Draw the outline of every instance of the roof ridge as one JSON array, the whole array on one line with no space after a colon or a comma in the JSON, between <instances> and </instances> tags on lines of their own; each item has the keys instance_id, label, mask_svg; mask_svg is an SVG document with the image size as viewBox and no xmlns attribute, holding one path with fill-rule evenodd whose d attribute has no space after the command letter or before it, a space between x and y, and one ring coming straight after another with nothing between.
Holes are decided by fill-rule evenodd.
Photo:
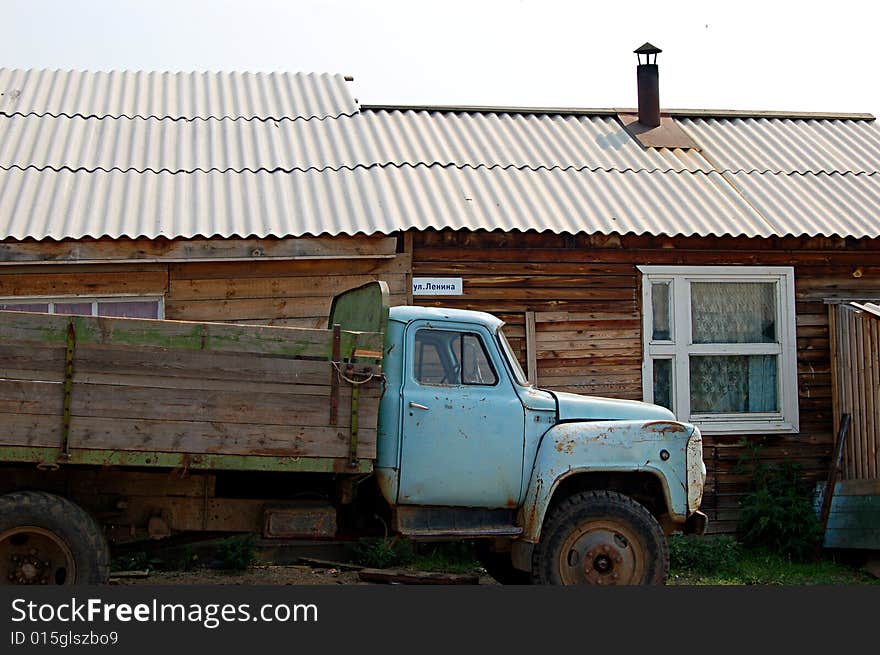
<instances>
[{"instance_id":1,"label":"roof ridge","mask_svg":"<svg viewBox=\"0 0 880 655\"><path fill-rule=\"evenodd\" d=\"M639 111L635 108L591 108L539 106L535 107L519 106L462 105L400 104L379 104L361 103L361 111L423 111L473 113L549 114L558 114L596 116L615 116L619 114L634 114ZM769 110L695 109L661 109L661 115L676 118L765 118L815 120L850 120L873 121L877 118L871 113L787 111Z\"/></svg>"},{"instance_id":2,"label":"roof ridge","mask_svg":"<svg viewBox=\"0 0 880 655\"><path fill-rule=\"evenodd\" d=\"M345 117L356 117L361 112L355 111L349 113L343 112L333 115L285 116L276 117L265 116L192 116L150 115L106 114L102 115L92 114L57 112L8 112L0 109L0 116L11 118L19 117L24 118L30 117L41 118L47 117L54 118L65 118L69 119L80 118L86 120L94 119L99 120L109 119L114 120L168 120L178 122L213 121L249 121L272 122L289 121L334 120Z\"/></svg>"},{"instance_id":3,"label":"roof ridge","mask_svg":"<svg viewBox=\"0 0 880 655\"><path fill-rule=\"evenodd\" d=\"M319 173L393 168L398 169L429 169L434 168L464 170L551 172L555 171L566 172L616 173L620 174L635 173L658 174L720 174L724 171L666 167L620 168L596 166L534 166L511 164L459 164L452 162L383 162L376 162L369 164L364 164L335 166L287 167L282 166L250 168L217 167L205 168L198 167L189 169L113 167L107 168L102 167L37 165L0 164L0 171L18 170L23 172L30 170L41 172L102 173L171 174L222 173L243 174L272 173L315 172Z\"/></svg>"},{"instance_id":4,"label":"roof ridge","mask_svg":"<svg viewBox=\"0 0 880 655\"><path fill-rule=\"evenodd\" d=\"M119 74L142 75L261 75L327 76L334 77L339 76L344 78L352 76L338 72L318 71L266 70L233 69L229 70L196 69L180 69L176 70L164 69L130 69L120 68L102 69L51 67L26 67L0 66L0 73L6 71L28 73L55 73L105 75Z\"/></svg>"}]
</instances>

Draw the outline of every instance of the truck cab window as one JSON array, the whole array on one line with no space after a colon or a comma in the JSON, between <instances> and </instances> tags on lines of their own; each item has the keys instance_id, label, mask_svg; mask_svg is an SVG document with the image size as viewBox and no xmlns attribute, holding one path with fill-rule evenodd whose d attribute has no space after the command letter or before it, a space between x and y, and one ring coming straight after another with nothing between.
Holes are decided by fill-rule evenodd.
<instances>
[{"instance_id":1,"label":"truck cab window","mask_svg":"<svg viewBox=\"0 0 880 655\"><path fill-rule=\"evenodd\" d=\"M444 330L421 329L416 332L415 341L414 374L417 381L422 384L451 386L470 385L495 385L498 379L479 334Z\"/></svg>"},{"instance_id":2,"label":"truck cab window","mask_svg":"<svg viewBox=\"0 0 880 655\"><path fill-rule=\"evenodd\" d=\"M447 368L444 364L441 358L438 343L425 339L420 339L417 335L416 342L415 365L416 377L420 383L427 384L443 384L448 377Z\"/></svg>"}]
</instances>

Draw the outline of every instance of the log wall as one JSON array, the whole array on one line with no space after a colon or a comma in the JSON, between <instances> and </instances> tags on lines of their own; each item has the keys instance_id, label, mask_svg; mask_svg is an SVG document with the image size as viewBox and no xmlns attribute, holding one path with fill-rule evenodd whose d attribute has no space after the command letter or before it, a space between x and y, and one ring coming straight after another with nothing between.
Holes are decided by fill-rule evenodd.
<instances>
[{"instance_id":1,"label":"log wall","mask_svg":"<svg viewBox=\"0 0 880 655\"><path fill-rule=\"evenodd\" d=\"M396 237L329 237L308 239L164 241L133 240L48 243L0 244L0 298L27 296L100 296L130 294L165 297L165 318L175 320L212 321L303 327L325 327L333 294L381 278L389 283L392 305L405 303L411 259L407 253L397 253Z\"/></svg>"},{"instance_id":2,"label":"log wall","mask_svg":"<svg viewBox=\"0 0 880 655\"><path fill-rule=\"evenodd\" d=\"M500 314L535 312L535 354L538 384L553 389L621 398L642 399L642 341L638 265L748 265L791 266L795 267L800 434L706 436L704 454L709 473L704 504L713 532L734 531L739 500L748 480L736 471L736 464L746 451L743 441L761 444L761 456L772 460L790 459L802 465L811 479L825 479L833 440L828 300L880 298L880 240L784 238L774 239L569 235L457 232L451 231L416 233L413 240L413 276L462 276L464 296L417 298L419 303L481 310Z\"/></svg>"},{"instance_id":3,"label":"log wall","mask_svg":"<svg viewBox=\"0 0 880 655\"><path fill-rule=\"evenodd\" d=\"M416 303L475 309L496 313L511 324L513 345L527 369L526 337L530 315L534 321L535 362L539 384L555 389L632 399L642 399L640 285L637 264L795 266L800 434L783 435L741 435L706 438L705 456L710 475L704 505L714 531L734 530L739 498L748 481L734 469L745 450L742 439L763 445L762 456L773 459L789 458L803 465L812 479L825 479L833 437L828 300L880 300L880 240L801 238L766 239L485 233L447 231L413 232L400 239L355 237L309 239L182 242L95 242L66 244L0 244L0 296L145 294L164 296L166 318L323 327L333 292L378 278L390 282L393 304L406 303L410 276L463 276L463 297L417 297Z\"/></svg>"}]
</instances>

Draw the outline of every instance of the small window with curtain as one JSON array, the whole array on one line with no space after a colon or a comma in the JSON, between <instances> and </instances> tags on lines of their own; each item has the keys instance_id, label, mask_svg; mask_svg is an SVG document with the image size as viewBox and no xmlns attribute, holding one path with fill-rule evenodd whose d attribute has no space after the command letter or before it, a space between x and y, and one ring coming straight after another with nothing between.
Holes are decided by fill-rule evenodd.
<instances>
[{"instance_id":1,"label":"small window with curtain","mask_svg":"<svg viewBox=\"0 0 880 655\"><path fill-rule=\"evenodd\" d=\"M711 267L639 266L643 275L644 347L643 384L645 400L670 408L679 420L692 422L708 433L793 432L798 431L798 413L793 269L789 267Z\"/></svg>"}]
</instances>

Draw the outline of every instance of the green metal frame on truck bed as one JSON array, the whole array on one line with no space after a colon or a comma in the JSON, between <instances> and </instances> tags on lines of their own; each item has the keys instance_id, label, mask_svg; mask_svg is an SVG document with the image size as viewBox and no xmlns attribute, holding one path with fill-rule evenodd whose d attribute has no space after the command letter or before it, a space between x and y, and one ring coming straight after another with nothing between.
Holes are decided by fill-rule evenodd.
<instances>
[{"instance_id":1,"label":"green metal frame on truck bed","mask_svg":"<svg viewBox=\"0 0 880 655\"><path fill-rule=\"evenodd\" d=\"M372 471L373 458L358 456L358 433L377 426L361 424L358 415L362 384L370 383L373 390L369 400L378 406L377 389L382 375L383 347L389 312L389 291L385 282L372 282L334 297L327 330L134 319L40 315L18 312L0 312L0 348L5 348L4 370L0 371L0 384L45 384L53 403L55 394L63 394L63 410L56 416L60 438L54 443L33 443L39 435L36 427L25 426L26 443L9 444L8 429L0 419L0 462L33 463L40 467L55 468L64 465L118 466L219 470L361 473ZM124 353L127 347L149 353L182 353L199 351L207 355L261 358L265 360L303 362L318 368L325 361L330 384L331 426L337 426L338 413L343 420L337 430L350 433L344 456L330 457L273 452L243 453L194 452L184 449L139 447L135 449L85 447L68 441L72 424L75 428L78 416L71 413L71 396L75 398L79 387L77 349L86 347ZM351 386L350 414L340 414L340 387ZM15 400L6 403L6 417L21 416L9 410L16 407ZM327 398L311 387L317 404ZM296 381L287 385L294 393L298 389ZM241 382L243 394L252 382ZM175 366L173 357L165 366L170 370ZM28 399L30 408L40 399ZM258 381L272 385L274 379ZM43 413L41 420L53 419Z\"/></svg>"}]
</instances>

